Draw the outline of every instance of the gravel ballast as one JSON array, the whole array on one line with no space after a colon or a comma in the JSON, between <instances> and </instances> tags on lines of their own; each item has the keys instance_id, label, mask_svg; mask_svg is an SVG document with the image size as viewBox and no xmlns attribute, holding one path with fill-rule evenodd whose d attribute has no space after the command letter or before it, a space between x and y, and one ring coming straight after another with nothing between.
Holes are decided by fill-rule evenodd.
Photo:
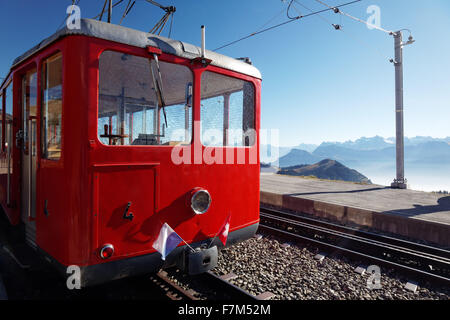
<instances>
[{"instance_id":1,"label":"gravel ballast","mask_svg":"<svg viewBox=\"0 0 450 320\"><path fill-rule=\"evenodd\" d=\"M439 288L426 284L419 284L416 292L409 291L404 287L408 281L416 280L404 277L396 271L381 268L381 289L368 289L368 280L371 275L367 272L361 275L354 270L359 266L369 267L362 261L354 261L340 255L335 255L331 252L326 252L326 256L321 262L314 257L320 252L316 248L301 244L292 244L286 245L283 240L269 235L265 235L259 240L253 238L221 251L218 266L212 271L218 275L233 273L239 276L230 282L255 295L265 292L272 292L277 300L373 300L377 299L388 300L450 300L450 288Z\"/></svg>"}]
</instances>

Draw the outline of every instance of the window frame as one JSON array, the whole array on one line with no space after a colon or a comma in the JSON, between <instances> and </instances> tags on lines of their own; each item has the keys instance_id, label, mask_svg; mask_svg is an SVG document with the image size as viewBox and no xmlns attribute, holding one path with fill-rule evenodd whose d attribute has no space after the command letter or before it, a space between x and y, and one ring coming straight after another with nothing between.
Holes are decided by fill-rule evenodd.
<instances>
[{"instance_id":1,"label":"window frame","mask_svg":"<svg viewBox=\"0 0 450 320\"><path fill-rule=\"evenodd\" d=\"M39 149L40 149L39 156L42 161L48 161L51 163L58 163L62 161L64 157L64 95L65 97L64 90L65 69L64 60L65 58L62 50L57 49L44 56L40 60L38 74L40 78L39 82L40 88L39 93L39 117L40 133L39 131L40 136ZM56 159L47 158L45 150L47 150L46 143L44 140L45 135L43 133L46 128L43 121L44 114L43 110L45 106L44 103L44 81L47 79L43 75L44 68L46 64L46 61L58 55L62 56L61 57L61 125L60 133L61 145L61 150L60 157Z\"/></svg>"},{"instance_id":2,"label":"window frame","mask_svg":"<svg viewBox=\"0 0 450 320\"><path fill-rule=\"evenodd\" d=\"M0 124L1 122L0 135L0 141L1 145L0 148L0 152L5 152L5 143L4 139L5 133L4 135L5 130L4 129L6 122L4 119L5 119L5 108L6 102L5 89L1 88L0 91L0 107L1 117Z\"/></svg>"},{"instance_id":3,"label":"window frame","mask_svg":"<svg viewBox=\"0 0 450 320\"><path fill-rule=\"evenodd\" d=\"M202 77L205 72L213 73L232 78L246 82L252 85L253 93L253 121L255 133L254 142L252 145L247 146L243 145L239 146L226 146L222 145L216 146L212 146L204 145L203 142L202 136L199 137L199 140L203 148L212 148L235 149L250 149L258 145L258 141L259 136L256 128L257 126L257 96L256 98L257 91L257 87L254 82L252 77L248 76L242 75L236 72L222 69L215 67L208 67L201 71L199 75L200 95L199 99L199 103L200 123L202 122L201 111L201 103L202 99L201 94L202 81ZM199 135L202 135L201 131ZM231 96L233 93L229 95Z\"/></svg>"},{"instance_id":4,"label":"window frame","mask_svg":"<svg viewBox=\"0 0 450 320\"><path fill-rule=\"evenodd\" d=\"M177 145L167 145L163 144L151 145L133 145L129 144L119 145L110 145L102 142L99 137L100 132L98 124L99 120L100 94L100 61L102 54L108 51L118 53L131 55L137 57L144 58L148 60L154 60L152 56L147 52L144 54L136 51L121 47L106 47L98 52L97 61L98 62L97 75L96 97L97 105L95 118L96 124L96 141L102 148L111 148L115 149L122 148L156 148L160 147L169 148L173 148ZM189 70L191 76L192 90L191 123L190 142L184 141L180 144L183 146L193 146L195 139L195 131L194 127L195 121L195 101L196 75L191 65L189 60L172 55L163 53L164 54L158 55L159 62L162 62L180 66ZM166 108L170 108L172 106L166 106ZM162 117L162 111L160 115Z\"/></svg>"},{"instance_id":5,"label":"window frame","mask_svg":"<svg viewBox=\"0 0 450 320\"><path fill-rule=\"evenodd\" d=\"M19 76L20 80L20 84L19 88L20 92L20 117L20 127L23 133L22 144L19 148L23 154L27 155L31 154L29 149L30 145L30 139L32 139L29 134L30 130L29 125L29 119L26 120L26 126L25 123L25 118L24 107L26 103L26 98L24 95L24 81L27 81L29 74L36 74L36 107L35 116L30 116L35 118L38 123L38 118L40 106L39 77L39 67L34 61L31 65L23 69ZM37 149L38 142L36 136L35 146ZM30 117L29 110L28 117ZM26 135L25 132L25 126L26 128ZM31 105L27 106L31 108Z\"/></svg>"},{"instance_id":6,"label":"window frame","mask_svg":"<svg viewBox=\"0 0 450 320\"><path fill-rule=\"evenodd\" d=\"M3 106L2 113L3 111L2 126L2 146L1 150L4 152L8 152L7 148L6 147L6 139L7 135L6 131L7 127L6 110L8 95L8 90L11 85L11 91L10 89L11 95L11 121L10 125L13 126L14 121L14 103L13 99L14 97L13 79L11 75L4 83L2 91L3 91L2 95L3 99ZM11 137L11 142L13 142L13 140Z\"/></svg>"}]
</instances>

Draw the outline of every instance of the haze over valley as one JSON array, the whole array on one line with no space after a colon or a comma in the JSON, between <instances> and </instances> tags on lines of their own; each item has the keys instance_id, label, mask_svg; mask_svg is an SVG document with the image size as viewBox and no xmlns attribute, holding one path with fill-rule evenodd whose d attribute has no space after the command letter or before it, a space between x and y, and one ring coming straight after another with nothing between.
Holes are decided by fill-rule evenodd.
<instances>
[{"instance_id":1,"label":"haze over valley","mask_svg":"<svg viewBox=\"0 0 450 320\"><path fill-rule=\"evenodd\" d=\"M395 138L385 138L377 136L370 138L361 138L355 141L339 142L325 142L320 145L304 144L292 147L280 147L277 152L276 148L261 144L261 162L275 167L284 168L305 165L313 165L325 160L335 160L339 163L362 174L375 184L390 185L396 174ZM413 138L405 138L405 176L411 189L426 191L450 190L450 138L415 137Z\"/></svg>"}]
</instances>

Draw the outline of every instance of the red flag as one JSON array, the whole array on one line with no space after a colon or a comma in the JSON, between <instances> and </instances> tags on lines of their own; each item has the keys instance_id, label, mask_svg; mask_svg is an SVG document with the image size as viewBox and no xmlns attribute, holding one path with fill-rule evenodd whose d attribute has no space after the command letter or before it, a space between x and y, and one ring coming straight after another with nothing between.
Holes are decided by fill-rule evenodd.
<instances>
[{"instance_id":1,"label":"red flag","mask_svg":"<svg viewBox=\"0 0 450 320\"><path fill-rule=\"evenodd\" d=\"M229 214L226 220L220 229L218 233L218 236L220 240L223 244L225 247L229 231L230 225L231 214Z\"/></svg>"}]
</instances>

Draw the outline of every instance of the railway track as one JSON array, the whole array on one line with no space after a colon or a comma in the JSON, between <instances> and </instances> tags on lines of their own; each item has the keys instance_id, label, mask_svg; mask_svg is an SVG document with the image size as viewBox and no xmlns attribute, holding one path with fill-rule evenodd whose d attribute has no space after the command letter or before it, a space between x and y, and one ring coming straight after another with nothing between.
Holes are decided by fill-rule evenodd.
<instances>
[{"instance_id":1,"label":"railway track","mask_svg":"<svg viewBox=\"0 0 450 320\"><path fill-rule=\"evenodd\" d=\"M190 278L195 282L194 289L185 289L173 281L170 277L167 271L161 271L150 278L154 283L166 292L166 296L172 300L189 300L193 301L198 300L222 300L245 301L259 300L256 297L216 275L210 271L203 274L197 275Z\"/></svg>"},{"instance_id":2,"label":"railway track","mask_svg":"<svg viewBox=\"0 0 450 320\"><path fill-rule=\"evenodd\" d=\"M443 285L450 286L450 251L386 236L309 218L285 212L262 207L260 217L260 230L297 241L304 241L308 242L332 252L337 252L370 261L374 263L399 270L412 276L419 281L428 281Z\"/></svg>"}]
</instances>

